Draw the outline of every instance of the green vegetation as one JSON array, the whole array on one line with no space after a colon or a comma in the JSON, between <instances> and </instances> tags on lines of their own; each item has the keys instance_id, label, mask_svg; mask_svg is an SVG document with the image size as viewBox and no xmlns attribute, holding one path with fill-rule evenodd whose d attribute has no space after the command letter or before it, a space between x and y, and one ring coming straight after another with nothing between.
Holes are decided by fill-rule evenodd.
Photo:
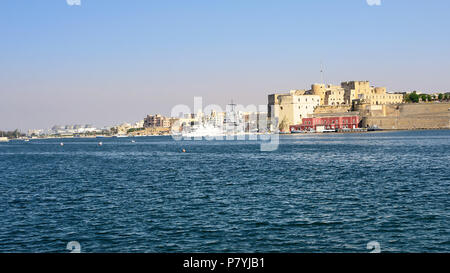
<instances>
[{"instance_id":1,"label":"green vegetation","mask_svg":"<svg viewBox=\"0 0 450 273\"><path fill-rule=\"evenodd\" d=\"M141 131L145 129L143 128L131 128L127 130L127 133L135 132L136 131Z\"/></svg>"},{"instance_id":2,"label":"green vegetation","mask_svg":"<svg viewBox=\"0 0 450 273\"><path fill-rule=\"evenodd\" d=\"M405 100L407 102L418 103L419 101L419 96L416 92L415 90L414 92L407 94L406 93Z\"/></svg>"},{"instance_id":3,"label":"green vegetation","mask_svg":"<svg viewBox=\"0 0 450 273\"><path fill-rule=\"evenodd\" d=\"M13 139L26 136L17 129L13 131L0 131L0 137L8 137L9 139Z\"/></svg>"},{"instance_id":4,"label":"green vegetation","mask_svg":"<svg viewBox=\"0 0 450 273\"><path fill-rule=\"evenodd\" d=\"M437 95L425 94L420 94L420 95L415 91L411 92L413 93L409 93L405 95L405 101L409 103L417 103L421 101L423 102L442 101L446 101L450 100L450 94L446 93L447 94L440 93L436 96Z\"/></svg>"},{"instance_id":5,"label":"green vegetation","mask_svg":"<svg viewBox=\"0 0 450 273\"><path fill-rule=\"evenodd\" d=\"M86 132L78 135L90 136L103 135L109 135L112 133L108 130L103 130L100 132L94 132L96 131L90 132Z\"/></svg>"},{"instance_id":6,"label":"green vegetation","mask_svg":"<svg viewBox=\"0 0 450 273\"><path fill-rule=\"evenodd\" d=\"M114 127L110 128L111 135L112 134L114 135L118 133L118 128L117 127Z\"/></svg>"}]
</instances>

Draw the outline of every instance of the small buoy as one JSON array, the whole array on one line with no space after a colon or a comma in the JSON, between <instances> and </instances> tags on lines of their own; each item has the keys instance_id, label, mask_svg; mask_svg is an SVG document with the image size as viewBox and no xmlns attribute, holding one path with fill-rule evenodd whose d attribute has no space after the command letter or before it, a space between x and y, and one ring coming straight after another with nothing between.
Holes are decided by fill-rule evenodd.
<instances>
[{"instance_id":1,"label":"small buoy","mask_svg":"<svg viewBox=\"0 0 450 273\"><path fill-rule=\"evenodd\" d=\"M63 144L61 141L60 146L64 146L64 142Z\"/></svg>"},{"instance_id":2,"label":"small buoy","mask_svg":"<svg viewBox=\"0 0 450 273\"><path fill-rule=\"evenodd\" d=\"M182 152L185 153L187 151L184 149L182 149Z\"/></svg>"},{"instance_id":3,"label":"small buoy","mask_svg":"<svg viewBox=\"0 0 450 273\"><path fill-rule=\"evenodd\" d=\"M102 142L99 142L98 145L101 146L102 146Z\"/></svg>"},{"instance_id":4,"label":"small buoy","mask_svg":"<svg viewBox=\"0 0 450 273\"><path fill-rule=\"evenodd\" d=\"M135 143L135 140L131 140L132 143Z\"/></svg>"}]
</instances>

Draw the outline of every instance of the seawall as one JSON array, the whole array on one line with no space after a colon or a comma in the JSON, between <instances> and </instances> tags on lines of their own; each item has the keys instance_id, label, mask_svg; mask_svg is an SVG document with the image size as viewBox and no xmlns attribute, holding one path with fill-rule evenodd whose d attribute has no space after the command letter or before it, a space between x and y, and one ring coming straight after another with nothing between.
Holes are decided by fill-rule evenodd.
<instances>
[{"instance_id":1,"label":"seawall","mask_svg":"<svg viewBox=\"0 0 450 273\"><path fill-rule=\"evenodd\" d=\"M450 103L410 103L408 104L382 105L361 105L357 106L361 117L362 127L368 127L377 126L381 129L400 130L431 129L450 129Z\"/></svg>"}]
</instances>

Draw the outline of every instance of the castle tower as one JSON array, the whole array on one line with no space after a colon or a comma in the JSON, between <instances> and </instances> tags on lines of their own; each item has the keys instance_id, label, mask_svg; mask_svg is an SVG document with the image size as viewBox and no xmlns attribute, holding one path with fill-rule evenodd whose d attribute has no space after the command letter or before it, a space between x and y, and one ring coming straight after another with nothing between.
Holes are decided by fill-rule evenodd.
<instances>
[{"instance_id":1,"label":"castle tower","mask_svg":"<svg viewBox=\"0 0 450 273\"><path fill-rule=\"evenodd\" d=\"M318 95L320 98L320 105L324 105L324 104L326 89L324 84L313 84L311 88L311 91L312 95Z\"/></svg>"}]
</instances>

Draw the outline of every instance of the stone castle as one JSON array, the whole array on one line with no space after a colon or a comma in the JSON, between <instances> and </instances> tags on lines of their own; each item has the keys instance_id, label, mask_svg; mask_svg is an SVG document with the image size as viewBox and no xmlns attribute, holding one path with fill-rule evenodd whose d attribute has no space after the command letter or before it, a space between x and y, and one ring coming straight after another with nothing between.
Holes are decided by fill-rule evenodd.
<instances>
[{"instance_id":1,"label":"stone castle","mask_svg":"<svg viewBox=\"0 0 450 273\"><path fill-rule=\"evenodd\" d=\"M281 131L287 131L290 125L302 124L302 118L306 118L317 112L325 113L330 112L346 112L350 111L354 103L361 104L377 105L398 104L402 103L404 99L403 94L393 93L387 93L386 87L375 87L371 86L369 81L351 81L347 82L342 82L340 86L338 85L313 84L310 90L292 90L286 94L272 94L268 96L268 116L276 117L278 121L278 126Z\"/></svg>"}]
</instances>

